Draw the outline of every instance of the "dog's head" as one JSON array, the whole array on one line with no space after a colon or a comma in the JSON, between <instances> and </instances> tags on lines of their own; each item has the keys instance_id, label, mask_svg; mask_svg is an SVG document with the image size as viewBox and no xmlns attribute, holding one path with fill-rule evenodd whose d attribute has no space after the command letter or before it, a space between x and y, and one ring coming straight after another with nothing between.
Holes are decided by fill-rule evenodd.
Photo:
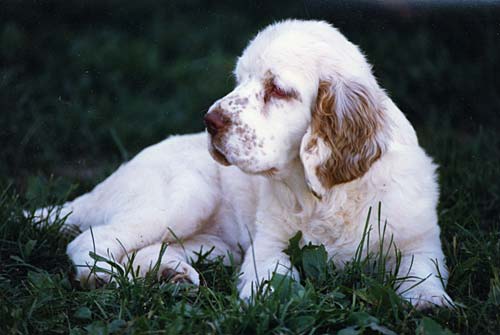
<instances>
[{"instance_id":1,"label":"dog's head","mask_svg":"<svg viewBox=\"0 0 500 335\"><path fill-rule=\"evenodd\" d=\"M292 20L281 22L267 27L252 40L238 60L235 72L237 83L236 88L226 96L215 102L205 116L205 122L209 135L209 149L213 157L223 165L235 165L246 173L272 175L278 175L300 157L308 184L314 193L321 195L335 185L361 177L385 150L387 134L381 105L385 95L378 85L362 53L337 30L325 22Z\"/></svg>"}]
</instances>

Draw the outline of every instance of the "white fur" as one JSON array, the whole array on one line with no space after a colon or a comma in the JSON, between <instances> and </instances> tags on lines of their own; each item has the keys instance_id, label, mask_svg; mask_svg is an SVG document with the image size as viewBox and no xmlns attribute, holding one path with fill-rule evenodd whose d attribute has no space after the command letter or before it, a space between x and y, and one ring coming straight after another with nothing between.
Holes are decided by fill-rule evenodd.
<instances>
[{"instance_id":1,"label":"white fur","mask_svg":"<svg viewBox=\"0 0 500 335\"><path fill-rule=\"evenodd\" d=\"M144 271L156 262L161 242L170 242L161 264L169 268L177 261L194 283L199 280L187 262L202 247L206 252L214 245L216 257L231 252L237 261L244 256L239 287L241 297L249 297L257 282L267 279L274 271L298 276L284 252L289 238L301 229L304 242L323 243L336 264L341 267L353 257L361 239L369 208L382 204L382 222L387 222L386 238L393 236L395 244L403 253L400 276L406 275L428 279L410 290L412 280L408 280L398 289L403 296L419 307L448 304L449 299L438 276L437 264L444 283L448 278L439 236L436 209L438 198L435 165L418 144L415 132L405 117L378 85L363 54L337 30L326 23L314 21L284 21L267 27L252 40L239 59L235 71L238 86L230 93L213 104L213 108L222 109L233 124L216 140L203 134L172 137L143 151L90 192L64 205L63 214L71 213L66 223L79 226L84 232L68 245L68 254L76 265L94 264L88 253L94 249L99 254L110 254L117 260L126 262L126 253L138 251L137 263ZM388 128L376 139L384 144L384 153L361 178L326 189L314 174L314 168L329 157L327 145L318 143L316 156L309 156L302 148L312 134L309 126L320 80L328 80L337 84L337 111L340 117L348 117L349 104L357 103L346 93L353 80L367 88L382 110ZM283 89L297 94L288 100L274 97L265 100L264 85L269 76ZM371 215L370 251L377 251L379 237L376 215ZM94 285L95 277L87 267L78 267L76 276L83 282ZM212 160L206 149L220 151L233 166L223 167ZM188 249L180 247L179 240L188 245ZM239 245L247 252L241 256ZM312 195L311 190L322 199Z\"/></svg>"}]
</instances>

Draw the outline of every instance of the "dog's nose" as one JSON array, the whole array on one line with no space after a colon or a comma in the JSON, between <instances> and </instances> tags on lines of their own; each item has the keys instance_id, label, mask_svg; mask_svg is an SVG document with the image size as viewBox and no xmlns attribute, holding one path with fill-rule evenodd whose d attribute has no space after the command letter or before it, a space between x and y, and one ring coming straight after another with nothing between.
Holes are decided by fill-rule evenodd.
<instances>
[{"instance_id":1,"label":"dog's nose","mask_svg":"<svg viewBox=\"0 0 500 335\"><path fill-rule=\"evenodd\" d=\"M223 114L223 110L219 108L216 108L211 111L205 115L204 120L207 130L212 136L215 136L220 130L229 125L229 119Z\"/></svg>"}]
</instances>

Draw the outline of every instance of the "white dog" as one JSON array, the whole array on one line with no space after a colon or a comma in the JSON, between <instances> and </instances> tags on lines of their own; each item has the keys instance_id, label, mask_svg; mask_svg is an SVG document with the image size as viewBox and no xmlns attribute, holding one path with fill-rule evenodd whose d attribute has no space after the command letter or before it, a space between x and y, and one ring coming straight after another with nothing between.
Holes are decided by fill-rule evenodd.
<instances>
[{"instance_id":1,"label":"white dog","mask_svg":"<svg viewBox=\"0 0 500 335\"><path fill-rule=\"evenodd\" d=\"M386 239L392 238L402 255L399 275L409 277L397 290L417 307L452 304L443 286L448 277L439 236L436 209L438 198L435 165L420 147L414 130L403 114L377 83L363 54L336 29L324 22L288 20L268 26L253 39L238 60L235 71L237 84L234 90L213 104L204 119L209 133L172 137L141 152L90 192L63 206L60 215L68 215L66 224L78 226L83 232L69 244L67 251L75 265L93 265L89 250L126 263L128 253L136 252L135 264L143 275L157 262L162 242L169 244L160 262L160 275L170 275L199 284L198 274L189 264L189 259L202 249L207 251L213 248L210 257L233 255L236 261L243 259L239 287L241 297L249 297L259 281L268 279L273 272L298 276L284 251L290 238L299 230L303 232L303 243L324 244L337 266L341 267L353 257L362 238L369 208L382 204L382 222L387 222ZM77 278L88 285L94 286L98 275L85 266L77 268ZM378 251L379 229L372 229L368 251ZM373 214L369 225L376 226L377 217ZM49 214L42 208L35 215L42 216ZM248 252L241 256L241 247Z\"/></svg>"}]
</instances>

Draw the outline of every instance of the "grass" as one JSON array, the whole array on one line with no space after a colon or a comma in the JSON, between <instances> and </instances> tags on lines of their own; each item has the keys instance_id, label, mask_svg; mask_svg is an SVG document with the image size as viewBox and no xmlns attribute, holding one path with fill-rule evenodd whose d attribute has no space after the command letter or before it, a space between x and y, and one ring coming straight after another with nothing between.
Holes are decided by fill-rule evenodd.
<instances>
[{"instance_id":1,"label":"grass","mask_svg":"<svg viewBox=\"0 0 500 335\"><path fill-rule=\"evenodd\" d=\"M257 298L254 304L248 305L238 300L236 286L239 268L224 266L221 261L207 262L202 257L193 264L201 272L203 285L199 289L185 284L158 283L153 276L128 281L126 274L115 273L119 288L114 282L98 290L82 290L72 284L70 264L63 251L70 238L58 231L64 220L52 225L22 216L21 209L30 206L10 188L6 188L0 199L2 227L0 226L2 265L0 281L3 303L0 310L5 332L32 333L157 333L248 333L252 334L279 333L323 333L360 334L366 332L389 334L415 333L424 334L450 334L452 330L459 333L495 333L500 321L497 311L500 302L498 270L500 266L499 259L491 256L499 252L499 230L494 227L489 232L483 228L481 236L473 236L474 228L455 222L468 210L461 207L439 212L445 231L442 235L452 237L443 240L451 271L451 277L448 291L460 306L457 310L434 310L419 312L400 299L394 291L395 277L358 257L342 271L337 270L321 246L298 247L299 236L291 240L288 252L303 278L299 284L281 276L273 279L274 294L264 298ZM473 184L480 178L469 178L463 182Z\"/></svg>"},{"instance_id":2,"label":"grass","mask_svg":"<svg viewBox=\"0 0 500 335\"><path fill-rule=\"evenodd\" d=\"M259 2L239 3L220 2L217 6L195 1L161 4L154 1L81 3L47 1L42 3L16 2L5 3L0 18L0 232L0 334L55 333L174 333L264 334L269 333L414 334L498 334L500 327L500 181L500 132L498 80L500 54L498 8L475 8L422 10L406 16L394 11L335 4L332 8ZM300 284L276 277L272 284L277 293L248 306L237 299L238 268L200 259L194 265L204 278L201 288L157 282L151 278L123 281L92 291L79 289L71 280L72 267L64 251L71 237L59 232L62 221L52 226L22 216L23 209L58 203L85 192L142 148L172 134L201 130L201 116L212 101L225 94L233 84L229 75L235 58L256 29L283 17L310 17L331 20L352 40L365 50L382 84L416 127L420 142L440 166L441 199L438 211L444 250L451 273L447 292L460 305L457 310L436 309L418 313L398 298L393 289L394 279L357 259L340 272L326 258L320 245L301 248L291 243L290 250L302 275Z\"/></svg>"}]
</instances>

